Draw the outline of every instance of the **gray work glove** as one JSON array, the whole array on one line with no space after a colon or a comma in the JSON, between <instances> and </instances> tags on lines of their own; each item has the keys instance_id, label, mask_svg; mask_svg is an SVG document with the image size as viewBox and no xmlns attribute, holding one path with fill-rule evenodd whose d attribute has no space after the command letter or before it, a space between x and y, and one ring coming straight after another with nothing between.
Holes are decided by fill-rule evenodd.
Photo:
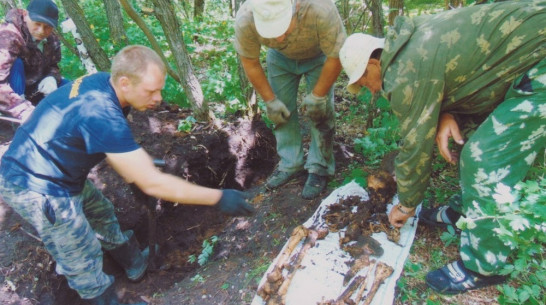
<instances>
[{"instance_id":1,"label":"gray work glove","mask_svg":"<svg viewBox=\"0 0 546 305\"><path fill-rule=\"evenodd\" d=\"M57 89L57 83L56 79L52 76L47 76L49 77L45 77L39 84L38 87L38 91L42 92L45 96L49 95L49 94Z\"/></svg>"},{"instance_id":2,"label":"gray work glove","mask_svg":"<svg viewBox=\"0 0 546 305\"><path fill-rule=\"evenodd\" d=\"M246 202L245 193L236 190L230 189L226 189L222 191L222 197L215 206L218 209L223 213L232 216L249 216L255 212L255 208Z\"/></svg>"},{"instance_id":3,"label":"gray work glove","mask_svg":"<svg viewBox=\"0 0 546 305\"><path fill-rule=\"evenodd\" d=\"M328 95L321 97L317 97L312 93L308 93L310 94L306 95L303 101L303 111L304 115L308 116L311 120L316 122L321 121L328 117Z\"/></svg>"},{"instance_id":4,"label":"gray work glove","mask_svg":"<svg viewBox=\"0 0 546 305\"><path fill-rule=\"evenodd\" d=\"M266 103L267 108L266 110L268 118L275 124L277 125L281 125L287 122L289 118L291 113L290 112L282 101L275 97L275 99Z\"/></svg>"}]
</instances>

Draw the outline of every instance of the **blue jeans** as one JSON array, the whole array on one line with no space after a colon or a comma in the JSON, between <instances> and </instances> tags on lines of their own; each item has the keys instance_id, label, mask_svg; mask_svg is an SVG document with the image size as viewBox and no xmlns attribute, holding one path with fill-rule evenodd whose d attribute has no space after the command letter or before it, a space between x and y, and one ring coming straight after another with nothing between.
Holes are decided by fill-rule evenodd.
<instances>
[{"instance_id":1,"label":"blue jeans","mask_svg":"<svg viewBox=\"0 0 546 305\"><path fill-rule=\"evenodd\" d=\"M322 54L314 58L302 60L289 59L274 49L269 49L267 55L267 70L268 80L277 98L283 102L291 113L288 122L275 128L274 132L277 144L277 152L280 158L278 170L292 172L305 168L309 173L313 173L323 176L333 175L335 171L335 162L333 152L333 141L335 129L335 117L333 116L321 122L311 122L310 127L311 140L307 160L304 166L304 154L300 129L297 101L298 90L301 78L305 77L307 93L311 92L320 76L326 56ZM330 113L334 114L333 86L328 93Z\"/></svg>"},{"instance_id":2,"label":"blue jeans","mask_svg":"<svg viewBox=\"0 0 546 305\"><path fill-rule=\"evenodd\" d=\"M23 61L19 58L17 58L14 62L10 71L9 79L10 85L14 92L18 94L19 95L23 95L25 92L25 85L26 77L25 77Z\"/></svg>"}]
</instances>

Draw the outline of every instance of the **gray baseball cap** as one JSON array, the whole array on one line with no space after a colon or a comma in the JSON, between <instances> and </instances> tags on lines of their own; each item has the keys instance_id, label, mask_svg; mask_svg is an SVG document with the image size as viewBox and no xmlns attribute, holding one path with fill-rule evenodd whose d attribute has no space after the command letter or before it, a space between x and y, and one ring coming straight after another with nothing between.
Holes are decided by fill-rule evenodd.
<instances>
[{"instance_id":1,"label":"gray baseball cap","mask_svg":"<svg viewBox=\"0 0 546 305\"><path fill-rule=\"evenodd\" d=\"M32 0L27 7L27 9L29 16L32 21L46 23L56 29L58 22L58 9L56 4L51 0Z\"/></svg>"}]
</instances>

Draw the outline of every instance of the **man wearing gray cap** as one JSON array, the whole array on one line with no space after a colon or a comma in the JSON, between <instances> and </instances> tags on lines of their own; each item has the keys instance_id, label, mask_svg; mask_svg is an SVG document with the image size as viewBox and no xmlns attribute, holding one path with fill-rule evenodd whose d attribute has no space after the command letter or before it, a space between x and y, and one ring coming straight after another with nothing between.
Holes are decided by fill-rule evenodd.
<instances>
[{"instance_id":1,"label":"man wearing gray cap","mask_svg":"<svg viewBox=\"0 0 546 305\"><path fill-rule=\"evenodd\" d=\"M7 115L24 121L32 111L34 107L40 100L66 81L61 78L58 64L61 58L60 42L57 36L53 33L53 29L57 27L58 19L58 8L52 0L32 0L26 9L13 9L7 12L5 23L0 25L0 112Z\"/></svg>"},{"instance_id":2,"label":"man wearing gray cap","mask_svg":"<svg viewBox=\"0 0 546 305\"><path fill-rule=\"evenodd\" d=\"M305 169L309 174L302 192L302 198L309 199L317 197L326 186L328 176L334 175L335 165L333 153L333 142L335 122L333 95L333 85L341 70L338 53L346 36L342 21L332 0L247 0L237 12L235 27L235 48L240 56L245 71L250 81L266 103L268 117L275 125L274 133L277 141L277 152L280 158L277 169L266 182L266 188L271 189L279 187L297 176ZM306 94L302 102L302 113L311 120L309 151L305 162L297 108L297 96L299 84L303 76L306 82ZM267 58L267 79L259 59L262 45L268 47Z\"/></svg>"}]
</instances>

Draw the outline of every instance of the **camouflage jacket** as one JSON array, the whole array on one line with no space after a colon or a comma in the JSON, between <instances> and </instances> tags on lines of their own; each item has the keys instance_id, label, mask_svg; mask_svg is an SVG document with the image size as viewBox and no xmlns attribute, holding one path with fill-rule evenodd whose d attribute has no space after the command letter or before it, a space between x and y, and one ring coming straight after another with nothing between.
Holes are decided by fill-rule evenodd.
<instances>
[{"instance_id":1,"label":"camouflage jacket","mask_svg":"<svg viewBox=\"0 0 546 305\"><path fill-rule=\"evenodd\" d=\"M4 23L0 25L0 111L6 111L24 102L24 98L13 92L9 82L10 70L16 58L22 58L24 65L27 90L36 88L40 81L47 76L53 76L59 84L61 77L58 65L61 58L61 53L60 42L57 36L53 33L44 43L43 48L43 52L38 48L37 44L33 39L28 29L24 20L24 10L20 9L11 9L7 14ZM27 95L34 93L28 91L24 93Z\"/></svg>"},{"instance_id":2,"label":"camouflage jacket","mask_svg":"<svg viewBox=\"0 0 546 305\"><path fill-rule=\"evenodd\" d=\"M400 133L402 141L399 154L396 159L396 175L400 202L407 207L417 206L422 200L429 181L438 119L441 113L447 112L460 116L488 115L500 104L513 81L546 57L546 0L516 2L508 1L456 9L432 15L425 15L413 18L398 17L386 36L385 47L381 57L384 92L400 122Z\"/></svg>"}]
</instances>

